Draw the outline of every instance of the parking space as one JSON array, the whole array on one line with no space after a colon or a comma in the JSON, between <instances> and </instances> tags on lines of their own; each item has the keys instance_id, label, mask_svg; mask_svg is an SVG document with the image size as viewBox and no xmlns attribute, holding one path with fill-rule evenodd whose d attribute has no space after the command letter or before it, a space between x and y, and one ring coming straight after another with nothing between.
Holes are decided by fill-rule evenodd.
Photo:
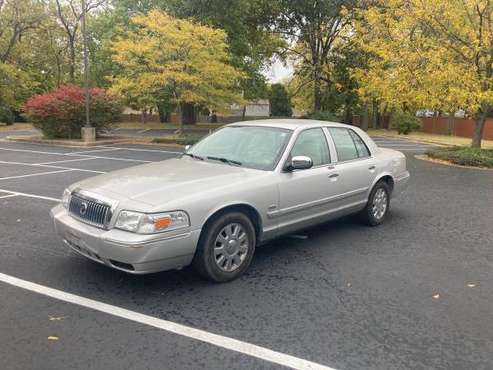
<instances>
[{"instance_id":1,"label":"parking space","mask_svg":"<svg viewBox=\"0 0 493 370\"><path fill-rule=\"evenodd\" d=\"M49 212L69 184L100 173L178 156L180 150L167 147L135 145L112 145L81 149L68 147L0 142L0 273L114 306L103 312L74 303L65 302L0 282L0 343L4 344L7 368L56 368L70 363L72 368L266 368L324 366L339 369L460 369L464 368L489 369L493 361L493 324L490 318L493 305L493 236L492 232L493 172L449 167L416 160L414 156L430 146L397 139L375 138L379 145L405 151L412 178L408 191L394 201L387 222L378 228L364 227L351 217L310 229L295 237L282 238L258 249L253 263L246 275L228 284L214 285L200 279L190 268L144 276L133 276L101 266L69 251L53 233ZM140 314L158 320L154 326L134 320ZM114 315L118 308L132 311L128 319ZM185 328L204 330L204 337L199 337ZM37 364L29 363L28 351L36 358ZM173 323L179 325L176 332L170 332ZM214 343L216 333L222 340ZM16 363L21 356L26 363ZM77 359L72 355L77 346Z\"/></svg>"}]
</instances>

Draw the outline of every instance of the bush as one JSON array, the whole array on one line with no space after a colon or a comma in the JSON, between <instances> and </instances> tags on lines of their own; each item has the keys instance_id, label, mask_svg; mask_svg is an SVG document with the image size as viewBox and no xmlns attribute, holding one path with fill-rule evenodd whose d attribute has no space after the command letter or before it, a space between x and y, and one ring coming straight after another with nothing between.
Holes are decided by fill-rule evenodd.
<instances>
[{"instance_id":1,"label":"bush","mask_svg":"<svg viewBox=\"0 0 493 370\"><path fill-rule=\"evenodd\" d=\"M25 103L24 108L29 120L33 123L34 127L40 129L46 138L80 138L81 134L81 128L85 123L85 100L84 89L80 87L71 85L63 86L52 92L34 96ZM111 124L118 120L121 110L121 105L116 99L106 93L103 89L93 88L91 92L90 115L91 125L96 128L97 134L103 130L110 128Z\"/></svg>"},{"instance_id":2,"label":"bush","mask_svg":"<svg viewBox=\"0 0 493 370\"><path fill-rule=\"evenodd\" d=\"M316 120L328 121L333 122L339 122L341 121L339 117L333 112L327 111L317 111L310 113L308 116L308 118Z\"/></svg>"},{"instance_id":3,"label":"bush","mask_svg":"<svg viewBox=\"0 0 493 370\"><path fill-rule=\"evenodd\" d=\"M483 149L467 147L449 147L447 148L440 148L431 150L427 152L427 155L433 158L447 160L455 164L468 166L481 167L488 167L493 168L493 149Z\"/></svg>"},{"instance_id":4,"label":"bush","mask_svg":"<svg viewBox=\"0 0 493 370\"><path fill-rule=\"evenodd\" d=\"M278 83L271 85L269 93L269 99L271 111L271 116L284 117L292 117L292 110L290 98L284 86L284 85Z\"/></svg>"},{"instance_id":5,"label":"bush","mask_svg":"<svg viewBox=\"0 0 493 370\"><path fill-rule=\"evenodd\" d=\"M15 114L11 110L6 107L0 106L0 123L4 123L8 125L10 125L14 123L15 119Z\"/></svg>"},{"instance_id":6,"label":"bush","mask_svg":"<svg viewBox=\"0 0 493 370\"><path fill-rule=\"evenodd\" d=\"M397 130L398 134L408 135L410 132L415 131L421 128L421 120L414 115L407 112L399 112L392 115L391 128L392 128Z\"/></svg>"}]
</instances>

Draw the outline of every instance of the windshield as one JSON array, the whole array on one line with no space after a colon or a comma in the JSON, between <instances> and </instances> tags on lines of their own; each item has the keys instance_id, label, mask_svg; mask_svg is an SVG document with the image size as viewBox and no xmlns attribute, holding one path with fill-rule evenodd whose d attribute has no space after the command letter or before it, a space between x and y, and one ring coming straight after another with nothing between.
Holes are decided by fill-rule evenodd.
<instances>
[{"instance_id":1,"label":"windshield","mask_svg":"<svg viewBox=\"0 0 493 370\"><path fill-rule=\"evenodd\" d=\"M292 132L291 130L269 127L247 126L229 126L221 129L208 136L196 144L186 152L187 154L199 159L218 161L232 165L240 166L263 170L273 170L277 164L288 142Z\"/></svg>"}]
</instances>

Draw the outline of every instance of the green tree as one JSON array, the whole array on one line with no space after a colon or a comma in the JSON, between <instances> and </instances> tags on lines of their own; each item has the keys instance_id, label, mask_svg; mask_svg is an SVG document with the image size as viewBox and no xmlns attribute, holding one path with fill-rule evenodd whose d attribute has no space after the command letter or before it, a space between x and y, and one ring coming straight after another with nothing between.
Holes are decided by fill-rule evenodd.
<instances>
[{"instance_id":1,"label":"green tree","mask_svg":"<svg viewBox=\"0 0 493 370\"><path fill-rule=\"evenodd\" d=\"M312 95L311 110L316 111L323 109L323 92L328 89L333 82L331 75L333 71L331 64L331 57L334 52L346 38L350 36L351 27L356 1L352 0L323 0L314 2L306 0L277 0L276 4L278 13L274 23L274 30L286 40L284 55L289 57L294 61L295 69L295 76L298 80L297 89L305 89L309 86L313 91Z\"/></svg>"},{"instance_id":2,"label":"green tree","mask_svg":"<svg viewBox=\"0 0 493 370\"><path fill-rule=\"evenodd\" d=\"M181 18L192 18L204 24L223 29L226 33L232 65L244 72L245 78L241 81L241 85L245 99L253 99L267 96L267 86L265 78L261 72L267 65L272 57L279 49L283 43L281 39L270 31L271 25L276 9L269 0L161 0L162 7L171 14Z\"/></svg>"},{"instance_id":3,"label":"green tree","mask_svg":"<svg viewBox=\"0 0 493 370\"><path fill-rule=\"evenodd\" d=\"M171 102L177 106L182 124L181 110L187 103L208 108L215 111L228 111L230 104L242 102L238 83L244 75L230 64L230 56L227 51L226 36L224 31L199 24L199 23L175 18L163 12L154 10L145 15L134 16L130 19L134 26L111 44L114 55L114 61L122 67L122 73L113 79L112 90L124 96L128 102L138 105L140 109L155 107L165 93L171 95Z\"/></svg>"},{"instance_id":4,"label":"green tree","mask_svg":"<svg viewBox=\"0 0 493 370\"><path fill-rule=\"evenodd\" d=\"M4 63L9 61L17 45L23 36L30 31L38 27L42 20L43 14L43 2L34 0L0 0L0 62Z\"/></svg>"},{"instance_id":5,"label":"green tree","mask_svg":"<svg viewBox=\"0 0 493 370\"><path fill-rule=\"evenodd\" d=\"M429 108L438 111L452 112L460 108L465 109L469 115L475 118L475 127L472 143L472 147L480 147L486 118L493 110L493 28L493 3L488 1L470 0L439 0L432 2L420 0L390 0L379 1L376 7L370 7L362 12L362 18L357 27L361 45L372 57L368 62L370 68L355 72L361 86L360 93L362 97L377 97L380 103L397 110L413 111L417 108Z\"/></svg>"},{"instance_id":6,"label":"green tree","mask_svg":"<svg viewBox=\"0 0 493 370\"><path fill-rule=\"evenodd\" d=\"M31 92L33 88L33 83L28 74L18 69L13 65L4 63L0 63L0 109L2 117L12 117L14 111L19 111L23 102L32 94ZM12 123L10 119L3 118L2 120L9 121L8 123Z\"/></svg>"},{"instance_id":7,"label":"green tree","mask_svg":"<svg viewBox=\"0 0 493 370\"><path fill-rule=\"evenodd\" d=\"M65 40L68 51L68 56L69 78L70 83L74 83L76 79L76 74L80 61L78 57L79 52L81 49L80 35L81 21L84 11L81 0L55 0L53 12L62 26L65 33ZM109 1L107 0L85 0L85 11L87 15L92 11L102 7Z\"/></svg>"},{"instance_id":8,"label":"green tree","mask_svg":"<svg viewBox=\"0 0 493 370\"><path fill-rule=\"evenodd\" d=\"M277 116L290 117L292 114L292 110L290 98L283 84L273 84L270 86L269 97L270 107L272 116Z\"/></svg>"}]
</instances>

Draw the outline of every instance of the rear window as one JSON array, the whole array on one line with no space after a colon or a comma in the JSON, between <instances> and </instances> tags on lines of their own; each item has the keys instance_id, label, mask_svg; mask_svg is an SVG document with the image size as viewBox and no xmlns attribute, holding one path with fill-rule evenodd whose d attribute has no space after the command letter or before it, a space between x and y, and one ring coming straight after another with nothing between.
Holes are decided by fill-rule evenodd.
<instances>
[{"instance_id":1,"label":"rear window","mask_svg":"<svg viewBox=\"0 0 493 370\"><path fill-rule=\"evenodd\" d=\"M327 128L334 142L339 162L347 161L356 159L361 158L369 157L370 153L366 145L362 139L353 131L349 129L343 128Z\"/></svg>"}]
</instances>

